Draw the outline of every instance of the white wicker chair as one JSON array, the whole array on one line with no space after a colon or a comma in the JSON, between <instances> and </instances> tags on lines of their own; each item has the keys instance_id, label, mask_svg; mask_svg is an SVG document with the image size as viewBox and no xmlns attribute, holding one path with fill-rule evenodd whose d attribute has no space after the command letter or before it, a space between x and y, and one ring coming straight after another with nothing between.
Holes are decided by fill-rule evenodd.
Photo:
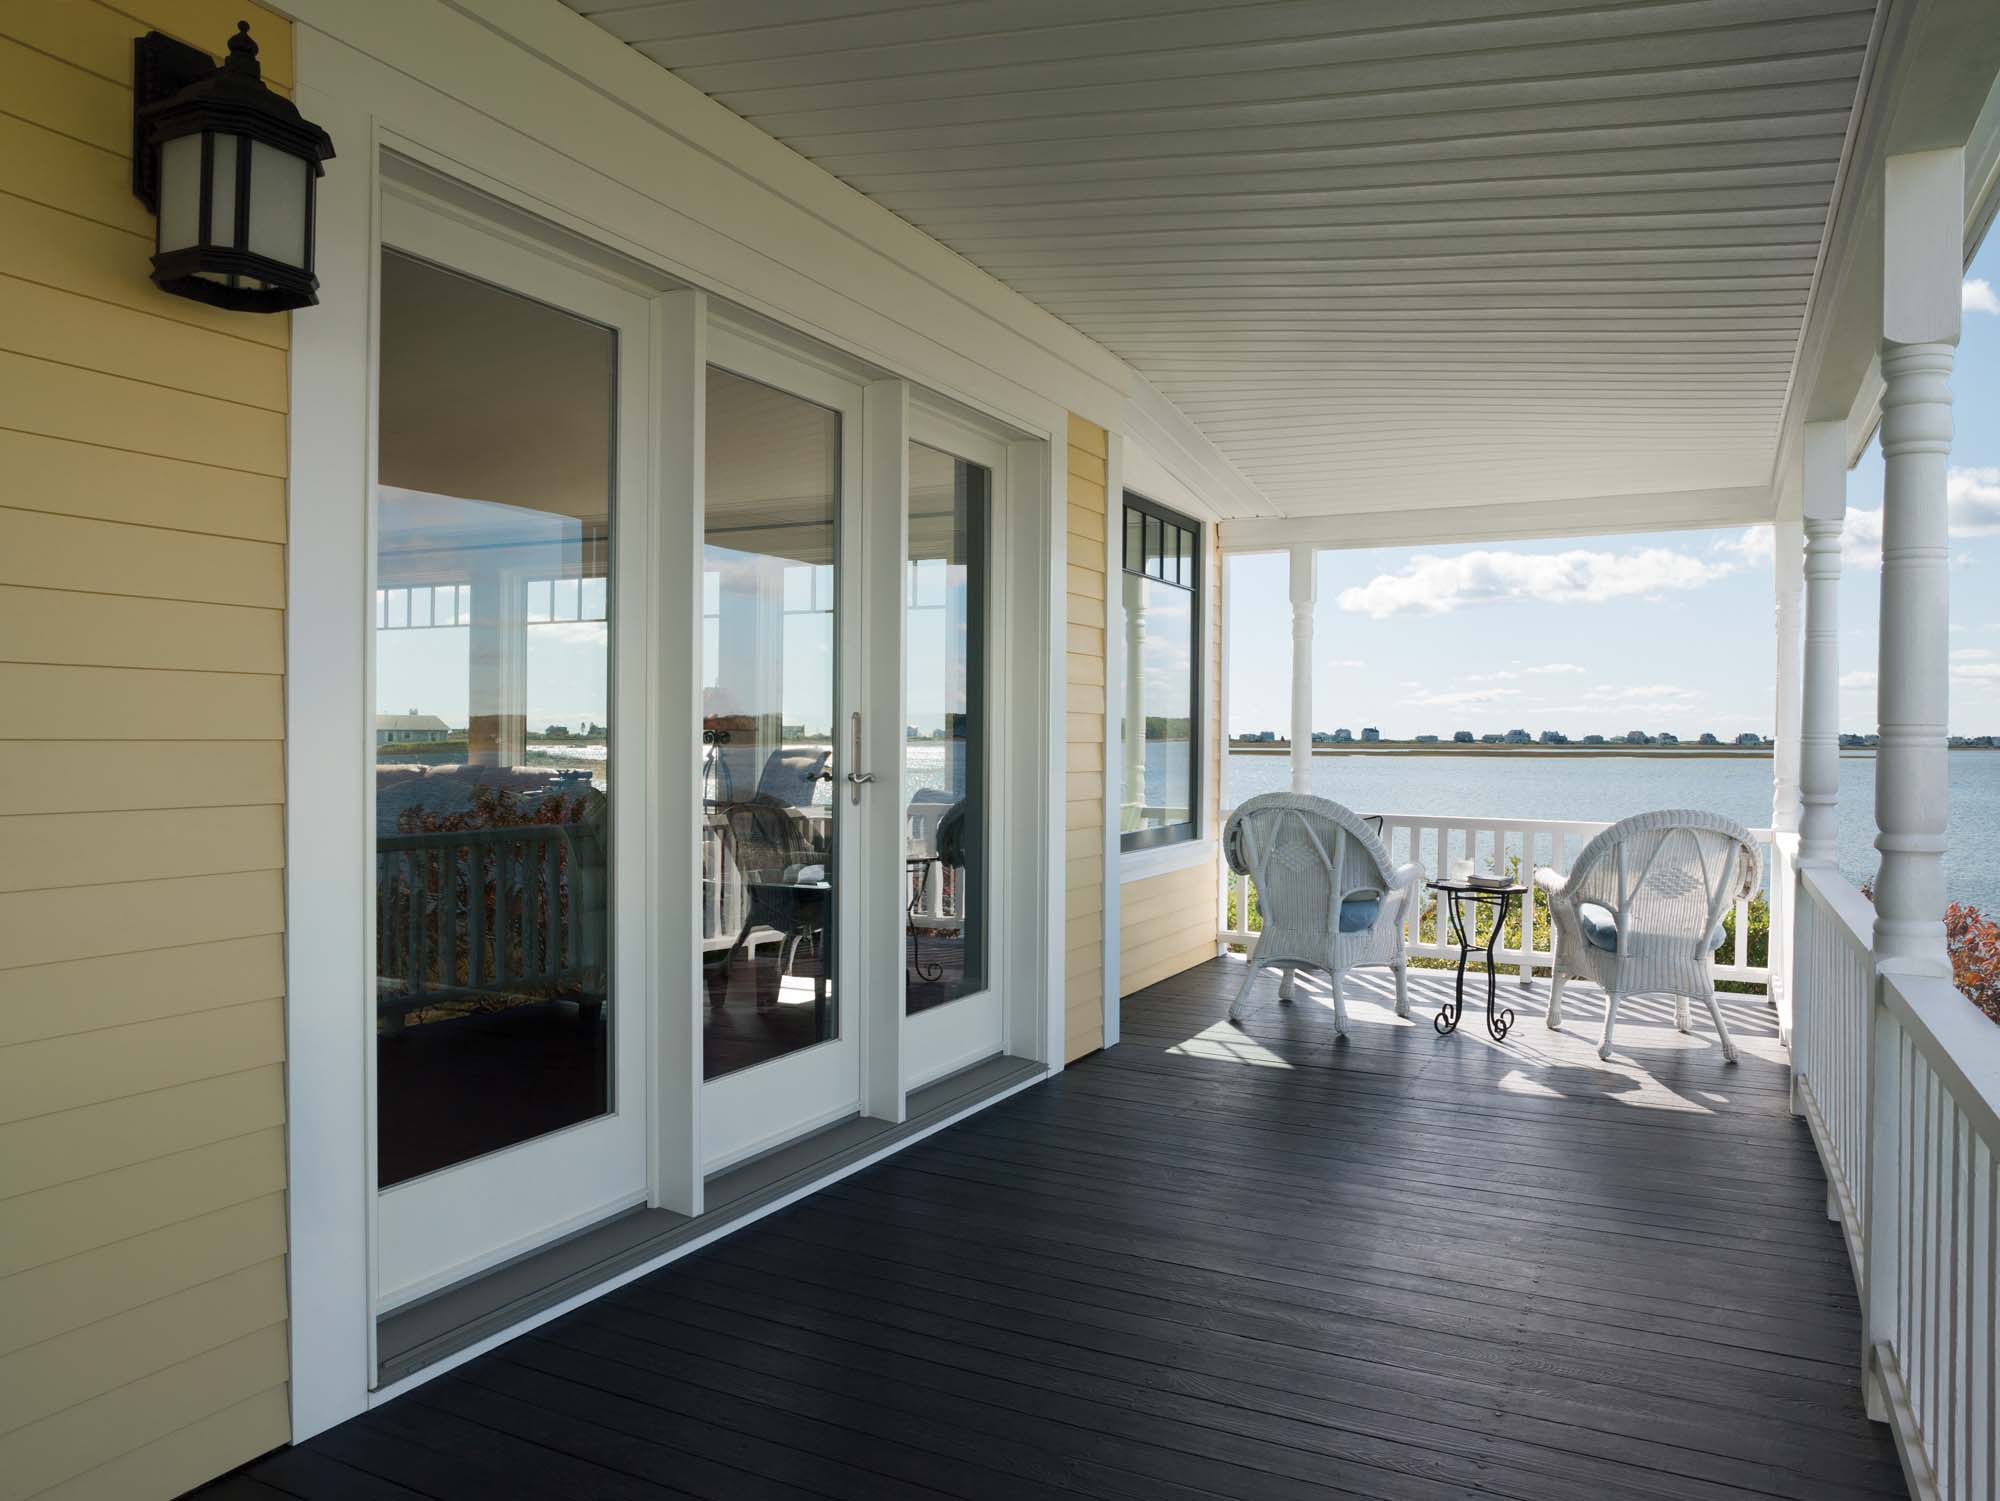
<instances>
[{"instance_id":1,"label":"white wicker chair","mask_svg":"<svg viewBox=\"0 0 2000 1501\"><path fill-rule=\"evenodd\" d=\"M1534 883L1548 894L1554 943L1548 1027L1560 1027L1563 986L1571 977L1599 983L1608 996L1600 1058L1610 1058L1617 1008L1625 996L1668 993L1676 998L1676 1026L1688 1032L1690 997L1706 1004L1728 1062L1738 1055L1714 996L1713 957L1725 913L1738 898L1753 895L1761 880L1761 853L1747 828L1718 815L1690 810L1669 810L1633 816L1600 831L1579 853L1567 877L1547 868L1537 870Z\"/></svg>"},{"instance_id":2,"label":"white wicker chair","mask_svg":"<svg viewBox=\"0 0 2000 1501\"><path fill-rule=\"evenodd\" d=\"M1259 969L1281 968L1280 999L1291 1001L1298 968L1318 969L1330 974L1338 1032L1348 1028L1341 981L1347 970L1364 965L1391 965L1395 972L1396 1015L1409 1015L1404 920L1415 893L1421 889L1422 869L1413 863L1392 870L1390 852L1367 823L1346 807L1322 798L1290 793L1269 793L1250 798L1233 813L1224 830L1224 851L1232 870L1250 875L1259 900L1262 928L1242 986L1229 1012L1238 1021Z\"/></svg>"}]
</instances>

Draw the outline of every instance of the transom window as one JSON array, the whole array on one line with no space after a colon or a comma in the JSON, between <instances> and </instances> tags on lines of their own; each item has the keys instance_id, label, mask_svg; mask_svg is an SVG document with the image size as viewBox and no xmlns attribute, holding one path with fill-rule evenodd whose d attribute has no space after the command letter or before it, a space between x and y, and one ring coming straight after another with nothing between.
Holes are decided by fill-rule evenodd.
<instances>
[{"instance_id":1,"label":"transom window","mask_svg":"<svg viewBox=\"0 0 2000 1501\"><path fill-rule=\"evenodd\" d=\"M1199 664L1202 612L1200 523L1127 491L1124 497L1122 574L1126 673L1123 733L1121 846L1130 850L1192 839L1200 833L1201 739L1201 686Z\"/></svg>"}]
</instances>

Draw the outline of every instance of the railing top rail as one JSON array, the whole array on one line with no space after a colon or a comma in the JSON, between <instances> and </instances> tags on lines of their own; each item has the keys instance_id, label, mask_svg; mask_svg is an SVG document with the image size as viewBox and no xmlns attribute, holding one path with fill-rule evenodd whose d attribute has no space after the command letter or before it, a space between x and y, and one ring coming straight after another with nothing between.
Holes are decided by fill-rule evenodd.
<instances>
[{"instance_id":1,"label":"railing top rail","mask_svg":"<svg viewBox=\"0 0 2000 1501\"><path fill-rule=\"evenodd\" d=\"M1809 893L1840 922L1854 941L1865 950L1872 950L1874 908L1865 895L1836 871L1824 868L1807 867L1800 870L1800 878Z\"/></svg>"},{"instance_id":2,"label":"railing top rail","mask_svg":"<svg viewBox=\"0 0 2000 1501\"><path fill-rule=\"evenodd\" d=\"M1975 1134L2000 1148L2000 1030L1945 977L1883 972L1881 990L1883 1004L1897 1020L1967 1118Z\"/></svg>"},{"instance_id":3,"label":"railing top rail","mask_svg":"<svg viewBox=\"0 0 2000 1501\"><path fill-rule=\"evenodd\" d=\"M1595 834L1610 826L1609 820L1574 820L1505 816L1464 816L1450 813L1381 811L1371 808L1356 808L1365 817L1382 819L1385 828L1397 826L1447 826L1454 829L1473 829L1481 831L1515 832L1525 829L1583 835ZM1777 840L1773 829L1762 827L1748 830L1760 845L1770 846ZM1222 809L1225 820L1235 810L1233 806Z\"/></svg>"}]
</instances>

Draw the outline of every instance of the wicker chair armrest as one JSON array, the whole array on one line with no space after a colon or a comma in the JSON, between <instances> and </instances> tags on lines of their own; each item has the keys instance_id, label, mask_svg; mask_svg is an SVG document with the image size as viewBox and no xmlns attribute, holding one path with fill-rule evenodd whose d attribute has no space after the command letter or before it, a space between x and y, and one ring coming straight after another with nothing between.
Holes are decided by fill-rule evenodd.
<instances>
[{"instance_id":1,"label":"wicker chair armrest","mask_svg":"<svg viewBox=\"0 0 2000 1501\"><path fill-rule=\"evenodd\" d=\"M1564 892L1567 885L1567 878L1564 874L1549 867L1536 868L1532 884L1547 893L1552 897Z\"/></svg>"}]
</instances>

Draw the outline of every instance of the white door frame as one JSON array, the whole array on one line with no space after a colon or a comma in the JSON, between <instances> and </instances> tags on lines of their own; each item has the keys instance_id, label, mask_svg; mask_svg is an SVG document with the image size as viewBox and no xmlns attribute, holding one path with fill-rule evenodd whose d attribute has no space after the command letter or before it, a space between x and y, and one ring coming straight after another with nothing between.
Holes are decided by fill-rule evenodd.
<instances>
[{"instance_id":1,"label":"white door frame","mask_svg":"<svg viewBox=\"0 0 2000 1501\"><path fill-rule=\"evenodd\" d=\"M707 297L717 293L816 342L869 380L869 415L896 405L875 398L918 381L1008 434L1013 528L1006 562L1040 631L1004 725L1015 770L1017 858L1009 860L1007 958L1011 989L1006 1050L1054 1070L1062 1068L1065 741L1067 409L1060 395L1080 378L1053 354L1033 370L980 359L980 338L1020 339L980 313L914 327L904 316L907 271L888 269L880 292L859 300L788 264L796 246L719 236L700 217L717 201L659 164L653 123L621 114L577 153L564 153L432 83L494 40L479 24L435 4L357 11L318 2L294 32L300 108L331 130L341 147L318 191L316 263L323 305L292 320L286 710L288 1196L292 1437L300 1441L446 1368L448 1361L379 1394L374 1388L372 1121L365 1084L371 1041L358 1025L371 984L368 941L373 740L365 677L368 501L373 481L373 358L379 195L390 153L495 205L515 232L601 247L653 301L659 346L657 448L699 455L701 371ZM692 1006L672 1008L656 1039L660 1103L654 1147L654 1203L685 1213L701 1212L695 1117L700 1067L698 1017ZM686 810L659 808L657 943L671 945L670 912L694 913L698 847ZM561 134L571 111L601 103L555 69L534 76L567 103L508 93L536 128ZM663 569L699 541L698 504L664 505L655 537ZM663 663L658 712L664 719L699 703L686 663ZM658 472L662 499L699 502L700 467L667 464ZM695 754L678 743L653 745L658 777L695 784ZM900 1069L884 1072L868 1060L869 1114L882 1094L902 1101ZM815 223L804 228L816 263L854 248ZM900 1026L873 1039L892 1055L900 1050ZM701 1243L699 1239L620 1278L637 1276ZM603 1288L523 1322L527 1328ZM1132 402L1132 421L1150 422L1144 402ZM1118 400L1104 388L1083 409Z\"/></svg>"},{"instance_id":2,"label":"white door frame","mask_svg":"<svg viewBox=\"0 0 2000 1501\"><path fill-rule=\"evenodd\" d=\"M651 687L657 676L647 561L653 495L651 321L648 298L425 202L409 190L384 192L380 213L383 246L607 326L617 335L610 680L610 763L621 783L610 799L611 1112L376 1192L376 1300L379 1311L397 1307L648 1198L652 1086L648 1060L655 992L644 936L653 904L648 890L646 766ZM375 702L373 632L367 658L367 700ZM378 1088L371 1047L367 1082L371 1117ZM365 829L372 871L375 823L372 814ZM374 590L372 546L368 598Z\"/></svg>"}]
</instances>

